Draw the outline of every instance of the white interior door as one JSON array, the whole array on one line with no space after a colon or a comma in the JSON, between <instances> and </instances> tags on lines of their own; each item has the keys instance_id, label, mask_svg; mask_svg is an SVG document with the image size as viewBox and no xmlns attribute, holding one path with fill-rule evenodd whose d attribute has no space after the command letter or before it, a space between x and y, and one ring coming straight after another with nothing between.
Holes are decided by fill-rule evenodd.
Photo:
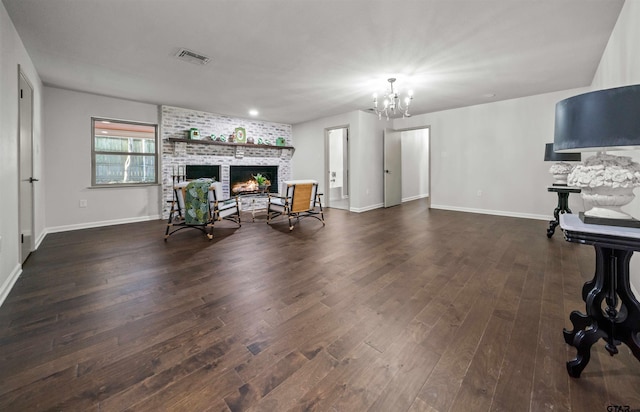
<instances>
[{"instance_id":1,"label":"white interior door","mask_svg":"<svg viewBox=\"0 0 640 412\"><path fill-rule=\"evenodd\" d=\"M402 169L401 158L402 154L401 149L401 133L390 129L385 129L383 138L384 144L384 207L389 207L399 205L402 199Z\"/></svg>"},{"instance_id":2,"label":"white interior door","mask_svg":"<svg viewBox=\"0 0 640 412\"><path fill-rule=\"evenodd\" d=\"M33 226L34 228L33 207L33 182L38 181L33 176L33 89L23 73L20 70L19 81L19 153L20 159L19 182L19 219L21 262L24 263L33 249L34 245Z\"/></svg>"}]
</instances>

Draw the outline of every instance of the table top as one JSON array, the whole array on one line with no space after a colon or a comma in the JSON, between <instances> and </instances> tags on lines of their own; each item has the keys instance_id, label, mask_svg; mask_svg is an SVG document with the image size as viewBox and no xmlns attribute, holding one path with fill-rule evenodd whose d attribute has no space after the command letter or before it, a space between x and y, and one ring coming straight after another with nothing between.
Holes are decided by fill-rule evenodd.
<instances>
[{"instance_id":1,"label":"table top","mask_svg":"<svg viewBox=\"0 0 640 412\"><path fill-rule=\"evenodd\" d=\"M580 193L581 191L582 190L578 187L562 186L550 186L546 189L550 192L567 193Z\"/></svg>"},{"instance_id":2,"label":"table top","mask_svg":"<svg viewBox=\"0 0 640 412\"><path fill-rule=\"evenodd\" d=\"M578 215L570 214L560 214L560 226L564 233L565 239L570 242L593 245L600 245L610 247L616 249L623 249L636 251L640 251L640 229L636 228L590 224L586 224L579 219Z\"/></svg>"},{"instance_id":3,"label":"table top","mask_svg":"<svg viewBox=\"0 0 640 412\"><path fill-rule=\"evenodd\" d=\"M575 214L562 214L560 217L560 227L564 230L587 233L631 238L640 240L640 229L636 228L623 227L619 226L611 226L592 224L586 224L580 220L579 216Z\"/></svg>"}]
</instances>

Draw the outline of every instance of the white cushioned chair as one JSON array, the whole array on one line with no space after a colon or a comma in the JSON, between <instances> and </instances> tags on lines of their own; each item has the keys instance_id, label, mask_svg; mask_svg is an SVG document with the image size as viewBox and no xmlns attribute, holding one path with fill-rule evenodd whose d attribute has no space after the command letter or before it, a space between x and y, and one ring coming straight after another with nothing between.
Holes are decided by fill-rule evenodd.
<instances>
[{"instance_id":1,"label":"white cushioned chair","mask_svg":"<svg viewBox=\"0 0 640 412\"><path fill-rule=\"evenodd\" d=\"M269 194L267 213L267 223L270 224L273 218L283 215L288 217L289 225L289 230L292 231L295 225L301 218L310 217L317 219L325 225L321 201L322 194L318 192L318 182L314 180L292 180L290 181L284 181L280 195Z\"/></svg>"},{"instance_id":2,"label":"white cushioned chair","mask_svg":"<svg viewBox=\"0 0 640 412\"><path fill-rule=\"evenodd\" d=\"M207 199L207 205L203 208L201 213L196 216L193 211L187 210L188 201L187 188L190 182L186 181L174 184L174 199L172 203L169 217L165 234L165 240L172 234L184 228L194 228L203 231L209 239L213 239L213 228L216 221L229 220L241 226L240 211L237 198L233 198L225 199L223 194L222 182L212 182L208 188Z\"/></svg>"}]
</instances>

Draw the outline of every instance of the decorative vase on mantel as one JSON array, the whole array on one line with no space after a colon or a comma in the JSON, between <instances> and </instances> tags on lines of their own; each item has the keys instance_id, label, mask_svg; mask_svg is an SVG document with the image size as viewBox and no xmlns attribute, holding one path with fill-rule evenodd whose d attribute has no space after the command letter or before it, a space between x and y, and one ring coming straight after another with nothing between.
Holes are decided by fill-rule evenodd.
<instances>
[{"instance_id":1,"label":"decorative vase on mantel","mask_svg":"<svg viewBox=\"0 0 640 412\"><path fill-rule=\"evenodd\" d=\"M610 155L600 151L595 155L585 160L584 164L575 166L568 176L567 185L580 188L583 199L594 206L583 214L588 217L607 219L634 220L630 215L621 210L622 206L629 204L635 197L633 191L635 187L640 186L640 164L632 161L630 157Z\"/></svg>"}]
</instances>

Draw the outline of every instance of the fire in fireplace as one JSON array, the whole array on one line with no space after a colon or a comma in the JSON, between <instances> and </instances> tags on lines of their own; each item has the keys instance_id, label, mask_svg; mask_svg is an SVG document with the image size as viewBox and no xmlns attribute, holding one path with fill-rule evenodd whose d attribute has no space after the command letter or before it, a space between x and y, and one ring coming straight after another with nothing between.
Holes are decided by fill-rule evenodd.
<instances>
[{"instance_id":1,"label":"fire in fireplace","mask_svg":"<svg viewBox=\"0 0 640 412\"><path fill-rule=\"evenodd\" d=\"M232 166L230 168L230 186L232 194L237 194L245 192L252 192L260 190L256 181L255 176L260 175L264 177L268 180L268 187L266 190L273 193L278 193L278 166Z\"/></svg>"}]
</instances>

